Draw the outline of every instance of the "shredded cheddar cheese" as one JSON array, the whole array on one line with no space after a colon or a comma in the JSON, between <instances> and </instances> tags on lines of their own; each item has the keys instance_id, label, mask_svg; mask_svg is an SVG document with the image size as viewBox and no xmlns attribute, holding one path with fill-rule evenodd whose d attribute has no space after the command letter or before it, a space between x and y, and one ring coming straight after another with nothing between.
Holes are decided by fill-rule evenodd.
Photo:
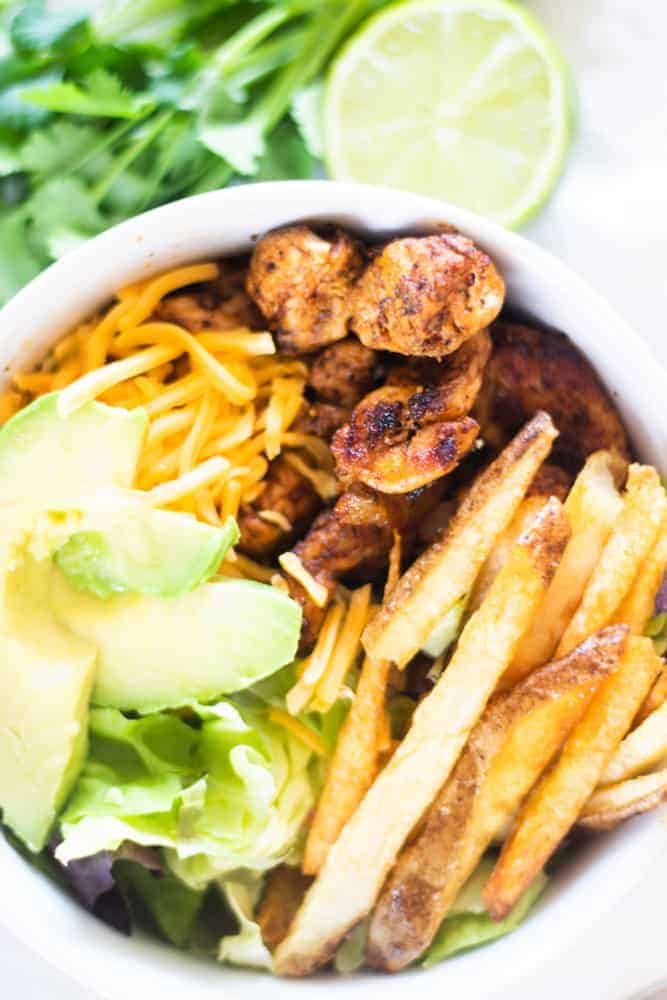
<instances>
[{"instance_id":1,"label":"shredded cheddar cheese","mask_svg":"<svg viewBox=\"0 0 667 1000\"><path fill-rule=\"evenodd\" d=\"M286 701L288 712L292 715L297 715L308 705L314 693L315 689L329 662L338 637L340 627L345 610L344 605L336 600L332 605L327 614L318 636L316 644L301 673L297 682L287 694Z\"/></svg>"},{"instance_id":2,"label":"shredded cheddar cheese","mask_svg":"<svg viewBox=\"0 0 667 1000\"><path fill-rule=\"evenodd\" d=\"M312 702L312 709L322 712L328 711L338 699L347 674L355 664L361 652L361 635L368 620L371 608L371 585L365 585L351 593L345 619L341 627L329 660L319 681Z\"/></svg>"},{"instance_id":3,"label":"shredded cheddar cheese","mask_svg":"<svg viewBox=\"0 0 667 1000\"><path fill-rule=\"evenodd\" d=\"M320 736L302 722L283 710L276 707L270 707L268 711L268 716L271 721L281 726L290 732L317 755L322 756L326 756L326 748Z\"/></svg>"},{"instance_id":4,"label":"shredded cheddar cheese","mask_svg":"<svg viewBox=\"0 0 667 1000\"><path fill-rule=\"evenodd\" d=\"M328 593L327 588L312 576L294 552L287 552L280 555L278 560L283 570L300 584L307 593L317 607L324 608L328 601Z\"/></svg>"}]
</instances>

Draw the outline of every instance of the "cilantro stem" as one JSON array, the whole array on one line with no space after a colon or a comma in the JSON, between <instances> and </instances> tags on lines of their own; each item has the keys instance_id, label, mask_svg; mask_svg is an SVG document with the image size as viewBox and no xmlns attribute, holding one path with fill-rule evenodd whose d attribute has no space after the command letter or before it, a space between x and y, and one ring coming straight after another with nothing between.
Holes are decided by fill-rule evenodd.
<instances>
[{"instance_id":1,"label":"cilantro stem","mask_svg":"<svg viewBox=\"0 0 667 1000\"><path fill-rule=\"evenodd\" d=\"M116 179L152 142L173 117L175 113L175 109L168 109L156 116L153 120L148 122L146 131L141 135L121 153L117 156L106 172L91 190L91 196L97 204L101 202Z\"/></svg>"}]
</instances>

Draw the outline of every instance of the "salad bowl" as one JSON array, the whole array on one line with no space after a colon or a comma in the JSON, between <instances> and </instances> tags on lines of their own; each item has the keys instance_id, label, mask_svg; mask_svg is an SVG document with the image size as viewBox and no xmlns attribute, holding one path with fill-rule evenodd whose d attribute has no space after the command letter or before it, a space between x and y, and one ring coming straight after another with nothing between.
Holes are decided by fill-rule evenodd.
<instances>
[{"instance_id":1,"label":"salad bowl","mask_svg":"<svg viewBox=\"0 0 667 1000\"><path fill-rule=\"evenodd\" d=\"M2 383L39 360L58 337L110 299L115 289L174 266L209 257L222 257L248 250L258 234L286 223L304 220L334 223L374 238L397 233L433 233L450 226L463 231L493 257L505 277L509 307L539 322L566 332L592 363L610 391L628 429L637 455L666 474L667 403L664 372L640 336L618 317L592 289L556 259L514 233L454 206L386 188L315 181L259 184L210 193L159 208L120 225L69 253L23 289L0 313L0 358ZM259 991L270 1000L286 1000L293 992L307 990L308 997L337 1000L401 997L415 988L429 996L488 997L508 991L539 965L585 934L604 911L622 903L624 895L667 854L664 819L659 809L578 847L559 868L533 915L516 932L481 951L471 951L425 972L420 969L389 978L368 972L338 979L324 975L301 983L215 965L139 936L128 940L98 922L24 860L0 836L0 923L45 959L102 997L119 1000L130 994L201 1000L223 994L235 1000L248 1000Z\"/></svg>"}]
</instances>

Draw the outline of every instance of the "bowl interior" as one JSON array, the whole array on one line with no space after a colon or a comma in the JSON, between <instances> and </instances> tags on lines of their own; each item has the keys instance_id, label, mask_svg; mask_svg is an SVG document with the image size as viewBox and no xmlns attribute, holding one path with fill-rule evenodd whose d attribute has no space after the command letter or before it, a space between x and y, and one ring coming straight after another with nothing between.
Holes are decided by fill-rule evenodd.
<instances>
[{"instance_id":1,"label":"bowl interior","mask_svg":"<svg viewBox=\"0 0 667 1000\"><path fill-rule=\"evenodd\" d=\"M639 456L665 471L667 412L663 371L644 343L588 286L560 263L525 240L467 212L417 196L386 189L321 182L286 182L218 191L162 208L112 229L61 260L24 289L0 313L0 383L6 383L11 371L31 366L62 333L109 300L115 288L175 265L249 249L254 236L278 225L307 218L336 223L374 237L397 232L433 232L450 223L474 239L492 255L506 279L510 306L568 334L591 360L619 406ZM325 996L401 997L414 986L435 997L444 989L457 998L487 996L516 982L532 968L565 947L620 897L667 851L667 840L659 815L649 814L586 843L558 872L536 912L513 936L445 963L426 973L412 971L393 978L364 974L342 980L324 976L302 983L287 982L198 961L147 939L126 940L94 920L23 861L0 836L0 868L3 884L0 921L54 964L111 1000L159 988L162 1000L217 997L224 988L227 996L250 1000L260 990L265 997L285 997L296 990Z\"/></svg>"}]
</instances>

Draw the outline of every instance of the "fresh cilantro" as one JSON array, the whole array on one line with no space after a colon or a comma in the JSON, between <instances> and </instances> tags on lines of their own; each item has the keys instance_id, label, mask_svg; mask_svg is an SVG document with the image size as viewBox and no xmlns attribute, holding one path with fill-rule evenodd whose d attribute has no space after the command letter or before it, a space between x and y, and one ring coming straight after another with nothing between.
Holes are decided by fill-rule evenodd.
<instances>
[{"instance_id":1,"label":"fresh cilantro","mask_svg":"<svg viewBox=\"0 0 667 1000\"><path fill-rule=\"evenodd\" d=\"M35 106L26 96L35 88L35 84L47 90L50 86L59 86L60 73L55 70L49 70L39 76L27 81L12 83L0 92L0 125L15 129L22 129L35 128L44 124L50 117L49 111L43 107Z\"/></svg>"},{"instance_id":2,"label":"fresh cilantro","mask_svg":"<svg viewBox=\"0 0 667 1000\"><path fill-rule=\"evenodd\" d=\"M23 92L23 100L54 112L74 114L84 116L135 119L142 117L154 107L152 99L143 94L132 94L125 89L119 78L103 69L96 69L82 83L64 82L54 83L47 87L29 89Z\"/></svg>"},{"instance_id":3,"label":"fresh cilantro","mask_svg":"<svg viewBox=\"0 0 667 1000\"><path fill-rule=\"evenodd\" d=\"M75 47L85 44L90 38L87 11L68 6L62 8L48 7L40 0L30 0L11 19L9 32L11 43L17 52L43 54L47 50L65 53Z\"/></svg>"},{"instance_id":4,"label":"fresh cilantro","mask_svg":"<svg viewBox=\"0 0 667 1000\"><path fill-rule=\"evenodd\" d=\"M62 119L30 134L18 152L19 169L32 172L39 176L57 175L68 169L99 144L100 131L94 126Z\"/></svg>"},{"instance_id":5,"label":"fresh cilantro","mask_svg":"<svg viewBox=\"0 0 667 1000\"><path fill-rule=\"evenodd\" d=\"M308 149L313 157L322 158L324 154L324 142L322 118L324 84L322 80L318 80L296 92L292 101L291 114Z\"/></svg>"}]
</instances>

